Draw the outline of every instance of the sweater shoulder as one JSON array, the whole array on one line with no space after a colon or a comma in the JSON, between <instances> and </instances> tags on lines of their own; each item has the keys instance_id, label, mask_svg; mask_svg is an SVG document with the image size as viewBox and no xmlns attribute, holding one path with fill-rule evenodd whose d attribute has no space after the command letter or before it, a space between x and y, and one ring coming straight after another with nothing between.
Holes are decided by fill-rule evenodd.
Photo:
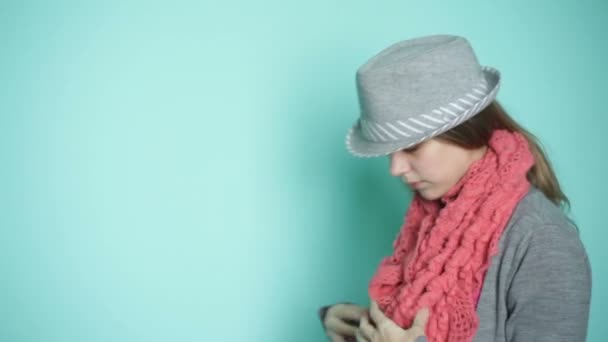
<instances>
[{"instance_id":1,"label":"sweater shoulder","mask_svg":"<svg viewBox=\"0 0 608 342\"><path fill-rule=\"evenodd\" d=\"M528 192L517 205L509 220L501 238L500 245L503 255L509 255L514 258L511 262L514 262L525 254L526 250L530 249L548 251L558 246L567 246L569 250L576 250L578 255L587 255L576 227L561 209L547 198L538 188L531 186Z\"/></svg>"},{"instance_id":2,"label":"sweater shoulder","mask_svg":"<svg viewBox=\"0 0 608 342\"><path fill-rule=\"evenodd\" d=\"M538 188L531 186L528 192L520 201L513 212L510 218L505 231L510 237L528 237L532 234L542 234L542 231L554 231L558 234L573 235L578 235L578 231L562 209L549 200Z\"/></svg>"}]
</instances>

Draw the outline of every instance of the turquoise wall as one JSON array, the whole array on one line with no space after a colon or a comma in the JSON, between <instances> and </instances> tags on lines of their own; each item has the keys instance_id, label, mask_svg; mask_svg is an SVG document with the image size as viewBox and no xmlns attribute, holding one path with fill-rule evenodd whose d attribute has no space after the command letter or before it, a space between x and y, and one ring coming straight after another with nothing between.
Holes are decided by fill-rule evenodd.
<instances>
[{"instance_id":1,"label":"turquoise wall","mask_svg":"<svg viewBox=\"0 0 608 342\"><path fill-rule=\"evenodd\" d=\"M358 112L354 80L355 70L374 54L395 41L427 34L450 33L468 36L482 64L498 67L504 79L498 98L515 118L540 137L573 204L573 212L592 262L594 288L588 341L605 341L608 276L604 199L607 189L605 82L607 75L607 5L600 1L383 1L308 1L192 1L188 2L110 1L17 1L0 3L0 207L0 340L5 341L320 341L325 340L315 312L320 305L346 300L367 304L367 284L382 256L388 255L411 196L400 181L388 174L388 158L358 159L347 154L343 141Z\"/></svg>"}]
</instances>

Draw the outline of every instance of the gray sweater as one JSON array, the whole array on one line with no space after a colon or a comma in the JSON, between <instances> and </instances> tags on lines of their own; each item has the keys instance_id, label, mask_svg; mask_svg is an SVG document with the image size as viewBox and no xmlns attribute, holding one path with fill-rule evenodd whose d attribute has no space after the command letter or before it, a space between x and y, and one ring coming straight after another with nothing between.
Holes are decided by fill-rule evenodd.
<instances>
[{"instance_id":1,"label":"gray sweater","mask_svg":"<svg viewBox=\"0 0 608 342\"><path fill-rule=\"evenodd\" d=\"M479 326L473 342L561 342L586 341L591 295L591 269L587 254L577 232L560 209L547 199L542 192L532 186L527 195L519 202L500 239L498 254L494 257L485 277L477 309L479 320ZM328 305L319 309L319 315L322 322Z\"/></svg>"},{"instance_id":2,"label":"gray sweater","mask_svg":"<svg viewBox=\"0 0 608 342\"><path fill-rule=\"evenodd\" d=\"M538 342L585 341L586 337L591 297L591 268L586 251L576 231L559 208L549 201L540 190L532 187L528 194L521 200L500 239L499 254L495 256L485 278L477 310L480 322L474 342L504 341L515 342L533 341Z\"/></svg>"}]
</instances>

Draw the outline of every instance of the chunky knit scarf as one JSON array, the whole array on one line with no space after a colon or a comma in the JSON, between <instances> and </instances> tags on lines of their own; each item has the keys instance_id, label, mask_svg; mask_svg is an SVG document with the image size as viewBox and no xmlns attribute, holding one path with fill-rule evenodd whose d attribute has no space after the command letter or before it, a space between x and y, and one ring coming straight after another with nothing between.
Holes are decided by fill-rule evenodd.
<instances>
[{"instance_id":1,"label":"chunky knit scarf","mask_svg":"<svg viewBox=\"0 0 608 342\"><path fill-rule=\"evenodd\" d=\"M417 311L424 307L430 307L430 314L425 333L429 342L467 342L472 340L480 322L476 312L476 302L480 293L485 273L498 249L498 242L515 207L531 187L525 175L535 162L526 139L522 134L505 130L494 130L487 151L482 158L472 163L466 173L449 191L436 201L427 201L416 192L405 217L404 223L393 244L393 255L382 260L376 273L369 284L369 294L372 300L376 301L384 314L404 329L409 328Z\"/></svg>"}]
</instances>

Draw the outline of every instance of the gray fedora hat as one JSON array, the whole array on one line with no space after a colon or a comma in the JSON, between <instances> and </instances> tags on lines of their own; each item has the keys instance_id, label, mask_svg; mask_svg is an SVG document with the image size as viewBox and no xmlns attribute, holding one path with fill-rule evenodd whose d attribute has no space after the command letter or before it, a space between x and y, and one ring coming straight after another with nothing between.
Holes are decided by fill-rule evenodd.
<instances>
[{"instance_id":1,"label":"gray fedora hat","mask_svg":"<svg viewBox=\"0 0 608 342\"><path fill-rule=\"evenodd\" d=\"M452 35L432 35L397 42L375 55L357 70L356 82L360 111L360 116L346 136L346 145L349 152L358 157L374 157L387 155L393 152L413 146L425 140L436 136L454 127L483 110L495 99L500 83L500 72L492 67L480 65L470 44L466 38Z\"/></svg>"}]
</instances>

